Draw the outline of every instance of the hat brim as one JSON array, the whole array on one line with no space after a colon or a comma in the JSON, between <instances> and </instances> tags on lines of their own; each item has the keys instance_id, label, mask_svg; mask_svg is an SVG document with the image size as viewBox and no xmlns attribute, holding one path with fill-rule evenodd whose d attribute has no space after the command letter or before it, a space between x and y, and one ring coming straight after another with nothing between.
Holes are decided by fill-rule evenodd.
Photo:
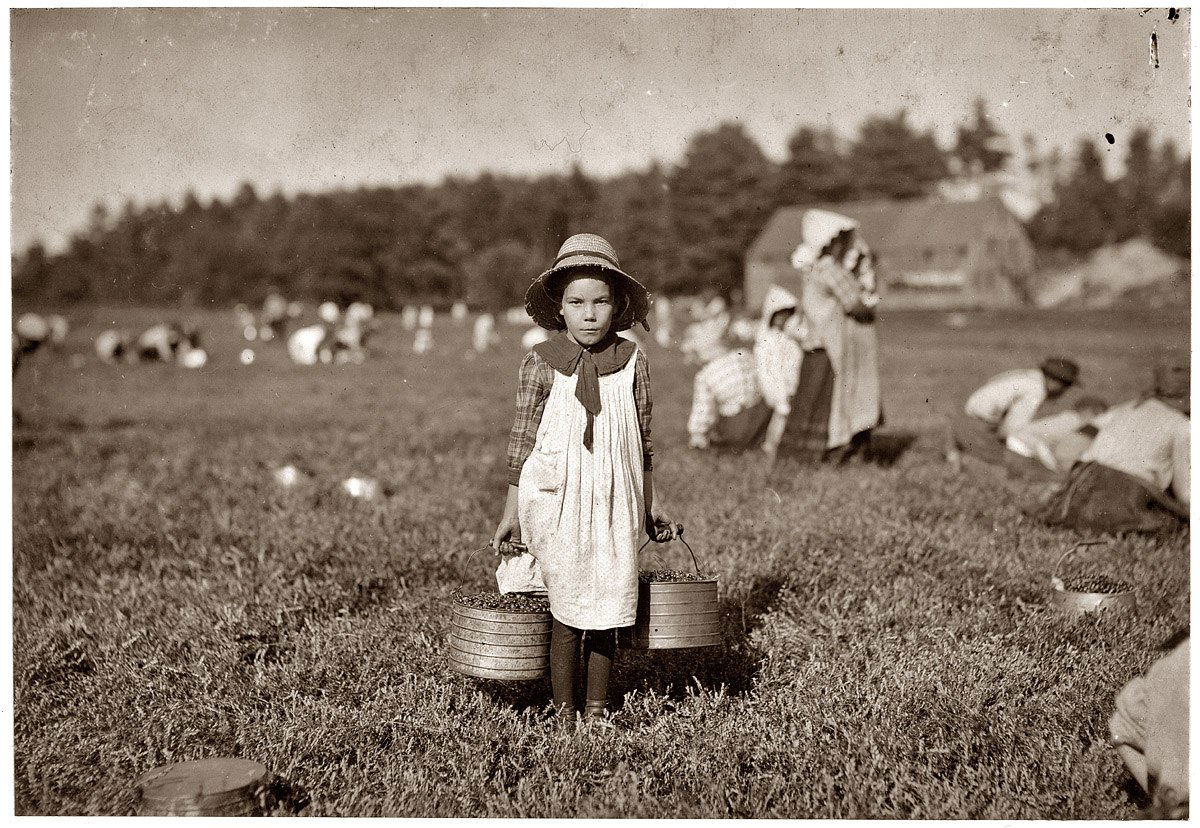
<instances>
[{"instance_id":1,"label":"hat brim","mask_svg":"<svg viewBox=\"0 0 1200 828\"><path fill-rule=\"evenodd\" d=\"M565 324L560 314L560 303L554 299L555 282L572 271L585 270L599 270L614 278L627 301L614 318L610 327L615 332L627 330L640 321L647 329L646 321L652 302L650 292L639 282L631 276L602 258L585 254L579 254L568 257L536 278L527 290L525 298L525 310L537 325L549 330L565 330Z\"/></svg>"}]
</instances>

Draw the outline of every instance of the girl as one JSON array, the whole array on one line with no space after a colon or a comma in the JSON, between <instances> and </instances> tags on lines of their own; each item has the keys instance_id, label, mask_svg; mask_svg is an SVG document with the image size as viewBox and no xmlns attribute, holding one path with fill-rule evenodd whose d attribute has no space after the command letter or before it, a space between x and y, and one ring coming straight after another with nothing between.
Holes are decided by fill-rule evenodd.
<instances>
[{"instance_id":1,"label":"girl","mask_svg":"<svg viewBox=\"0 0 1200 828\"><path fill-rule=\"evenodd\" d=\"M772 285L765 296L761 320L754 351L757 376L763 399L773 412L766 431L763 448L770 458L774 457L790 412L791 399L797 389L802 359L800 340L803 332L801 328L803 317L797 314L799 301L792 293L777 285Z\"/></svg>"},{"instance_id":2,"label":"girl","mask_svg":"<svg viewBox=\"0 0 1200 828\"><path fill-rule=\"evenodd\" d=\"M635 622L638 586L638 545L648 530L661 542L676 535L657 505L652 480L650 430L651 398L646 358L634 343L615 334L640 321L645 328L651 298L643 286L620 269L615 251L601 236L579 233L564 242L551 268L537 278L526 292L526 310L538 325L557 333L528 352L520 368L516 418L508 447L509 488L505 508L492 542L497 551L505 540L523 538L529 553L501 563L497 576L503 592L507 569L536 570L548 594L552 616L551 679L555 706L562 713L578 712L574 694L582 644L586 690L585 720L605 718L609 675L616 646L616 630Z\"/></svg>"}]
</instances>

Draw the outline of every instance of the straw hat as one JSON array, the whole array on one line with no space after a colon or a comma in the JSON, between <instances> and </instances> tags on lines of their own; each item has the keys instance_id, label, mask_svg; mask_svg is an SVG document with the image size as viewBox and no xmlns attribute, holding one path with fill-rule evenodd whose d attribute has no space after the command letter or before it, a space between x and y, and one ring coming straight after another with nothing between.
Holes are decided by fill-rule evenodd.
<instances>
[{"instance_id":1,"label":"straw hat","mask_svg":"<svg viewBox=\"0 0 1200 828\"><path fill-rule=\"evenodd\" d=\"M603 238L594 234L582 233L571 236L563 243L551 267L536 278L526 292L525 307L528 314L539 326L551 330L563 330L566 326L560 315L562 277L571 271L582 269L597 269L613 277L613 283L623 298L613 297L618 306L611 325L613 331L625 331L639 321L648 332L649 328L646 320L651 304L650 293L642 284L621 269L614 248Z\"/></svg>"}]
</instances>

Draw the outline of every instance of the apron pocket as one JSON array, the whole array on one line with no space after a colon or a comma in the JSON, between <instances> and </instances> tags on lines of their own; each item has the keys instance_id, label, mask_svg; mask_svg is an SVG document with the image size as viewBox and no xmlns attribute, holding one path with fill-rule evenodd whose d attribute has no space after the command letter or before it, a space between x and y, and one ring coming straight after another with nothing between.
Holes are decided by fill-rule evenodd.
<instances>
[{"instance_id":1,"label":"apron pocket","mask_svg":"<svg viewBox=\"0 0 1200 828\"><path fill-rule=\"evenodd\" d=\"M549 451L541 449L536 449L531 454L525 464L522 474L529 474L532 485L540 492L557 492L563 487L565 475L565 453L560 450Z\"/></svg>"}]
</instances>

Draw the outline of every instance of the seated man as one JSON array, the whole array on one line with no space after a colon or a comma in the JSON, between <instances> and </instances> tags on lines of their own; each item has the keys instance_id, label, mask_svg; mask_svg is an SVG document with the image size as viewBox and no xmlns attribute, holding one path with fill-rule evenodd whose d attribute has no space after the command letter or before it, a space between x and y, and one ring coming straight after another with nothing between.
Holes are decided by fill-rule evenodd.
<instances>
[{"instance_id":1,"label":"seated man","mask_svg":"<svg viewBox=\"0 0 1200 828\"><path fill-rule=\"evenodd\" d=\"M688 421L690 447L702 449L714 446L739 450L744 450L760 439L771 416L771 410L763 400L758 387L753 354L748 348L739 346L726 331L710 344L702 343L697 352L707 361L695 376L692 408Z\"/></svg>"},{"instance_id":2,"label":"seated man","mask_svg":"<svg viewBox=\"0 0 1200 828\"><path fill-rule=\"evenodd\" d=\"M1151 800L1148 816L1152 818L1187 818L1189 805L1188 765L1190 636L1184 633L1175 636L1183 640L1168 642L1168 652L1151 665L1143 676L1136 676L1123 687L1116 699L1116 710L1108 723L1113 743L1129 771Z\"/></svg>"},{"instance_id":3,"label":"seated man","mask_svg":"<svg viewBox=\"0 0 1200 828\"><path fill-rule=\"evenodd\" d=\"M951 417L946 459L957 469L961 468L963 451L991 464L1001 465L1004 461L1006 437L1031 423L1043 402L1057 398L1077 382L1079 371L1077 364L1068 359L1052 357L1044 360L1038 369L1018 369L1005 372L994 377L969 397L962 413Z\"/></svg>"},{"instance_id":4,"label":"seated man","mask_svg":"<svg viewBox=\"0 0 1200 828\"><path fill-rule=\"evenodd\" d=\"M1064 483L1046 491L1024 511L1049 524L1065 526L1088 532L1158 531L1172 528L1188 520L1190 499L1190 377L1186 360L1163 361L1155 368L1153 394L1107 412L1096 436Z\"/></svg>"},{"instance_id":5,"label":"seated man","mask_svg":"<svg viewBox=\"0 0 1200 828\"><path fill-rule=\"evenodd\" d=\"M1054 415L1036 420L1009 435L1005 443L1007 450L1004 467L1014 474L1035 479L1050 479L1067 474L1091 444L1108 408L1107 402L1096 396L1085 396L1076 401L1072 408Z\"/></svg>"}]
</instances>

